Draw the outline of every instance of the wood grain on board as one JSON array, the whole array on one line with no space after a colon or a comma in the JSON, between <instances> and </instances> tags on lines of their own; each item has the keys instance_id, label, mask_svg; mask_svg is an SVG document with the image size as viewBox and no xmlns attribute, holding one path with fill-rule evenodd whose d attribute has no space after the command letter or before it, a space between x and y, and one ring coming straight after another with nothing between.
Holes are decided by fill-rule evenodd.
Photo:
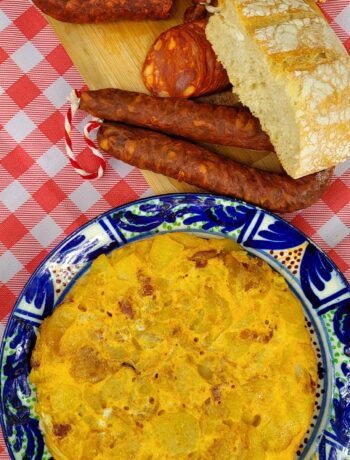
<instances>
[{"instance_id":1,"label":"wood grain on board","mask_svg":"<svg viewBox=\"0 0 350 460\"><path fill-rule=\"evenodd\" d=\"M47 18L70 57L90 89L112 87L141 92L147 92L141 77L141 69L147 52L159 34L171 27L182 22L183 13L187 6L191 5L191 0L175 0L171 18L165 21L144 21L140 22L122 21L106 24L70 24L57 21L47 16ZM279 163L273 153L251 151L221 146L210 146L211 149L231 157L243 163L252 164L260 168L275 171L280 171ZM199 190L191 186L148 171L142 171L155 194Z\"/></svg>"}]
</instances>

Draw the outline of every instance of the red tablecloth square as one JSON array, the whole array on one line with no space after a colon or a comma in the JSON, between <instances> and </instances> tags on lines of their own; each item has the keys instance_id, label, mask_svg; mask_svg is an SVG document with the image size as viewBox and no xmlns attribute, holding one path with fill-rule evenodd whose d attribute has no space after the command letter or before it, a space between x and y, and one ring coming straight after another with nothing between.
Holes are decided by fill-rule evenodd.
<instances>
[{"instance_id":1,"label":"red tablecloth square","mask_svg":"<svg viewBox=\"0 0 350 460\"><path fill-rule=\"evenodd\" d=\"M336 179L325 192L322 197L323 201L327 204L334 213L337 213L345 206L350 202L350 190L344 183L341 179Z\"/></svg>"},{"instance_id":2,"label":"red tablecloth square","mask_svg":"<svg viewBox=\"0 0 350 460\"><path fill-rule=\"evenodd\" d=\"M50 179L45 183L35 192L33 196L37 203L48 213L49 213L62 201L66 198L66 194L62 190L55 182L54 180Z\"/></svg>"},{"instance_id":3,"label":"red tablecloth square","mask_svg":"<svg viewBox=\"0 0 350 460\"><path fill-rule=\"evenodd\" d=\"M66 227L64 231L65 235L69 235L75 230L86 223L89 220L87 216L83 214L82 214L77 218L67 227Z\"/></svg>"},{"instance_id":4,"label":"red tablecloth square","mask_svg":"<svg viewBox=\"0 0 350 460\"><path fill-rule=\"evenodd\" d=\"M24 75L14 83L7 89L7 93L12 99L21 109L25 107L37 97L42 93L35 84L29 79L27 75Z\"/></svg>"},{"instance_id":5,"label":"red tablecloth square","mask_svg":"<svg viewBox=\"0 0 350 460\"><path fill-rule=\"evenodd\" d=\"M350 55L350 38L349 38L345 41L344 45Z\"/></svg>"},{"instance_id":6,"label":"red tablecloth square","mask_svg":"<svg viewBox=\"0 0 350 460\"><path fill-rule=\"evenodd\" d=\"M333 21L334 17L334 15L332 16L325 8L323 11L323 14L330 25Z\"/></svg>"},{"instance_id":7,"label":"red tablecloth square","mask_svg":"<svg viewBox=\"0 0 350 460\"><path fill-rule=\"evenodd\" d=\"M1 311L1 314L5 316L6 315L10 312L16 300L16 296L13 293L6 285L2 284L1 286L0 284L0 299L1 299L4 310ZM1 449L0 452L1 454Z\"/></svg>"},{"instance_id":8,"label":"red tablecloth square","mask_svg":"<svg viewBox=\"0 0 350 460\"><path fill-rule=\"evenodd\" d=\"M58 44L46 57L47 60L51 65L59 74L63 74L64 73L71 67L71 63L70 59L61 44Z\"/></svg>"},{"instance_id":9,"label":"red tablecloth square","mask_svg":"<svg viewBox=\"0 0 350 460\"><path fill-rule=\"evenodd\" d=\"M45 249L42 249L32 260L31 258L30 262L25 265L25 267L28 271L30 273L34 273L34 272L39 265L44 259L47 255L48 255L49 251Z\"/></svg>"},{"instance_id":10,"label":"red tablecloth square","mask_svg":"<svg viewBox=\"0 0 350 460\"><path fill-rule=\"evenodd\" d=\"M33 6L30 7L14 21L14 23L28 39L31 39L47 25L47 23L43 15Z\"/></svg>"},{"instance_id":11,"label":"red tablecloth square","mask_svg":"<svg viewBox=\"0 0 350 460\"><path fill-rule=\"evenodd\" d=\"M316 230L302 215L298 214L297 216L292 219L290 223L298 228L302 231L307 235L311 237L315 234Z\"/></svg>"},{"instance_id":12,"label":"red tablecloth square","mask_svg":"<svg viewBox=\"0 0 350 460\"><path fill-rule=\"evenodd\" d=\"M13 150L2 159L2 164L5 169L11 174L13 178L17 178L23 173L28 170L33 163L34 163L34 159L18 144Z\"/></svg>"},{"instance_id":13,"label":"red tablecloth square","mask_svg":"<svg viewBox=\"0 0 350 460\"><path fill-rule=\"evenodd\" d=\"M27 234L27 229L22 223L14 214L10 214L0 225L0 239L4 246L9 249L22 238Z\"/></svg>"},{"instance_id":14,"label":"red tablecloth square","mask_svg":"<svg viewBox=\"0 0 350 460\"><path fill-rule=\"evenodd\" d=\"M97 170L99 166L99 161L96 156L93 155L91 149L87 145L77 156L76 154L77 161L78 161L81 168L89 172L92 172ZM75 143L73 138L73 149L75 144Z\"/></svg>"},{"instance_id":15,"label":"red tablecloth square","mask_svg":"<svg viewBox=\"0 0 350 460\"><path fill-rule=\"evenodd\" d=\"M63 137L64 133L64 117L60 111L57 110L51 115L42 123L39 126L40 131L54 144L58 142Z\"/></svg>"},{"instance_id":16,"label":"red tablecloth square","mask_svg":"<svg viewBox=\"0 0 350 460\"><path fill-rule=\"evenodd\" d=\"M0 64L2 64L9 56L1 46L0 49Z\"/></svg>"},{"instance_id":17,"label":"red tablecloth square","mask_svg":"<svg viewBox=\"0 0 350 460\"><path fill-rule=\"evenodd\" d=\"M335 1L331 0L329 0L322 4L322 13L328 17L334 18L349 5L349 0L339 0Z\"/></svg>"},{"instance_id":18,"label":"red tablecloth square","mask_svg":"<svg viewBox=\"0 0 350 460\"><path fill-rule=\"evenodd\" d=\"M109 190L104 196L104 197L111 206L117 206L122 204L128 201L133 201L131 200L137 199L138 195L128 183L122 180Z\"/></svg>"},{"instance_id":19,"label":"red tablecloth square","mask_svg":"<svg viewBox=\"0 0 350 460\"><path fill-rule=\"evenodd\" d=\"M349 266L339 255L335 250L331 249L328 253L329 256L337 266L344 274L349 267Z\"/></svg>"}]
</instances>

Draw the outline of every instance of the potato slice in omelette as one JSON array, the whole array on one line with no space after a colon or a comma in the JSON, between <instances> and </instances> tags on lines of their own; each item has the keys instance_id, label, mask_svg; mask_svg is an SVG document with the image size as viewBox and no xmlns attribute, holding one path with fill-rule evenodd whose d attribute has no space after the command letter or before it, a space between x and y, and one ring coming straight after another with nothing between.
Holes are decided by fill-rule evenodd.
<instances>
[{"instance_id":1,"label":"potato slice in omelette","mask_svg":"<svg viewBox=\"0 0 350 460\"><path fill-rule=\"evenodd\" d=\"M305 327L302 307L282 277L261 260L250 256L235 243L227 239L205 239L185 233L163 234L127 245L107 255L98 257L84 276L78 280L65 299L41 325L32 358L31 382L36 386L38 402L36 407L50 452L56 460L160 459L275 460L292 460L309 426L314 406L317 377L317 366L309 335Z\"/></svg>"}]
</instances>

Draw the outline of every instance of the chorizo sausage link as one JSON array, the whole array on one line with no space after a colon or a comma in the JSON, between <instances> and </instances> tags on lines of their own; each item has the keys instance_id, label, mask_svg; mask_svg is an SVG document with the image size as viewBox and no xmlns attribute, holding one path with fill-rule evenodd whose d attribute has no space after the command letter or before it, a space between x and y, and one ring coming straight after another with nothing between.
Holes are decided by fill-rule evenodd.
<instances>
[{"instance_id":1,"label":"chorizo sausage link","mask_svg":"<svg viewBox=\"0 0 350 460\"><path fill-rule=\"evenodd\" d=\"M295 180L285 175L261 171L248 166L239 164L228 158L221 157L203 148L182 140L173 139L162 134L143 129L130 127L120 124L113 124L103 123L100 128L98 134L98 142L101 148L113 156L125 162L143 169L150 170L199 187L218 194L233 196L275 212L290 212L307 207L319 199L330 182L333 170L327 170Z\"/></svg>"},{"instance_id":2,"label":"chorizo sausage link","mask_svg":"<svg viewBox=\"0 0 350 460\"><path fill-rule=\"evenodd\" d=\"M164 19L169 16L174 0L33 0L35 5L46 14L60 21L76 23L94 23L124 19L138 20L147 19Z\"/></svg>"},{"instance_id":3,"label":"chorizo sausage link","mask_svg":"<svg viewBox=\"0 0 350 460\"><path fill-rule=\"evenodd\" d=\"M176 26L169 29L160 35L151 48L143 65L142 76L146 87L152 94L163 97L179 97L183 98L194 97L215 92L227 87L230 83L226 71L218 61L209 41L206 39L205 30L208 19L201 19Z\"/></svg>"},{"instance_id":4,"label":"chorizo sausage link","mask_svg":"<svg viewBox=\"0 0 350 460\"><path fill-rule=\"evenodd\" d=\"M124 91L116 89L104 89L95 91L85 91L81 93L80 108L95 116L106 120L123 122L129 124L148 128L197 141L261 150L267 150L274 151L269 138L262 130L259 122L247 108L223 106L218 105L201 103L189 100L173 98L159 98L140 93Z\"/></svg>"}]
</instances>

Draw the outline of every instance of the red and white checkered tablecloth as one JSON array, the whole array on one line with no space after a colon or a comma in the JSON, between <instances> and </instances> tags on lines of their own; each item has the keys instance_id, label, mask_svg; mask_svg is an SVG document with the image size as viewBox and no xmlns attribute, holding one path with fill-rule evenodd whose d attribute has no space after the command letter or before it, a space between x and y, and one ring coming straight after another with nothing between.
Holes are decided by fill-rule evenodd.
<instances>
[{"instance_id":1,"label":"red and white checkered tablecloth","mask_svg":"<svg viewBox=\"0 0 350 460\"><path fill-rule=\"evenodd\" d=\"M152 194L140 171L113 159L109 159L107 169L102 179L95 181L85 181L75 173L65 154L63 122L67 106L65 101L72 88L81 89L85 84L42 14L27 0L1 0L0 5L0 339L10 312L18 295L31 274L40 262L57 243L79 226L97 215L122 203ZM319 202L306 210L287 216L288 220L301 229L323 248L350 280L350 161L336 168L336 174L330 187ZM329 0L321 6L328 20L350 53L350 0ZM74 150L88 169L95 166L81 135L85 121L80 113L76 130L73 134ZM0 459L9 459L0 432Z\"/></svg>"}]
</instances>

